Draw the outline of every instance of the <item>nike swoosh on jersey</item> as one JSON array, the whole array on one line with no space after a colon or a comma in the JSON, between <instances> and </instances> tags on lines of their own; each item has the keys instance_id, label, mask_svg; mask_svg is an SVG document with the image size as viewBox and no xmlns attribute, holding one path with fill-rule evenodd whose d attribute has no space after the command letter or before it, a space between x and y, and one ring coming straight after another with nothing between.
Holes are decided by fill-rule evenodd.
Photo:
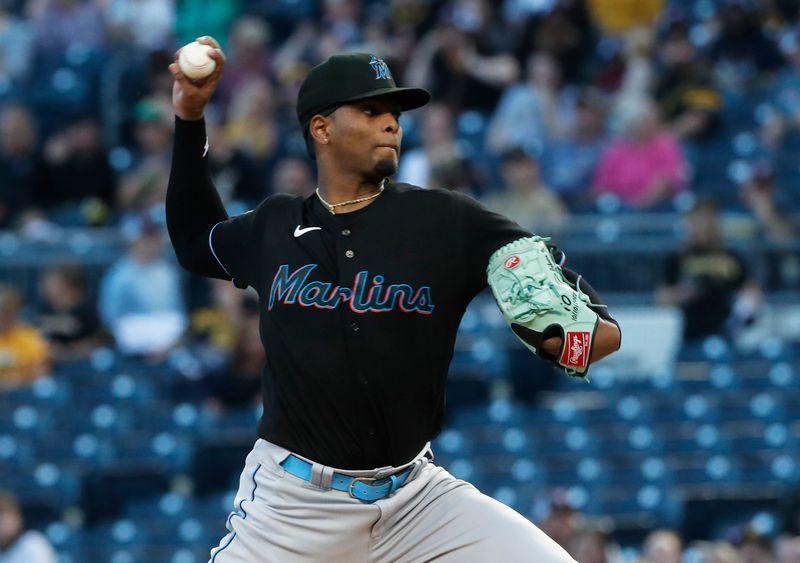
<instances>
[{"instance_id":1,"label":"nike swoosh on jersey","mask_svg":"<svg viewBox=\"0 0 800 563\"><path fill-rule=\"evenodd\" d=\"M209 147L209 142L208 137L206 137L203 154L202 157L205 157L208 151Z\"/></svg>"},{"instance_id":2,"label":"nike swoosh on jersey","mask_svg":"<svg viewBox=\"0 0 800 563\"><path fill-rule=\"evenodd\" d=\"M313 227L301 228L299 224L295 229L294 233L294 237L296 238L301 236L311 231L317 230L321 230L321 227Z\"/></svg>"}]
</instances>

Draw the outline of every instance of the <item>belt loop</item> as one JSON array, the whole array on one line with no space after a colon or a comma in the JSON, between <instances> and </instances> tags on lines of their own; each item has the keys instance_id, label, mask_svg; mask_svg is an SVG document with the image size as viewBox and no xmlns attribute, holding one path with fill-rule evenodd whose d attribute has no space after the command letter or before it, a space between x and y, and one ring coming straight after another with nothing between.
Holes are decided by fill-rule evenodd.
<instances>
[{"instance_id":1,"label":"belt loop","mask_svg":"<svg viewBox=\"0 0 800 563\"><path fill-rule=\"evenodd\" d=\"M322 488L321 484L326 466L316 463L311 463L311 477L309 481L311 485L315 487Z\"/></svg>"},{"instance_id":2,"label":"belt loop","mask_svg":"<svg viewBox=\"0 0 800 563\"><path fill-rule=\"evenodd\" d=\"M334 470L332 467L324 466L323 465L322 470L320 477L320 482L319 487L325 490L330 490L332 487L332 483L334 474Z\"/></svg>"}]
</instances>

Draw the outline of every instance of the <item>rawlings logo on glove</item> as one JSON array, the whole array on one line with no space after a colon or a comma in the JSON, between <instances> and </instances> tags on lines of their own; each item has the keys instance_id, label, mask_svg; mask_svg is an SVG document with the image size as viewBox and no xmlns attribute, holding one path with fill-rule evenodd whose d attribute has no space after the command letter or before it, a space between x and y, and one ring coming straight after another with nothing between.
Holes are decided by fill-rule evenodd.
<instances>
[{"instance_id":1,"label":"rawlings logo on glove","mask_svg":"<svg viewBox=\"0 0 800 563\"><path fill-rule=\"evenodd\" d=\"M593 341L599 320L598 316L590 307L589 297L565 279L560 266L554 260L544 238L533 236L512 242L499 249L491 256L487 270L488 283L506 320L522 343L536 354L557 364L570 375L585 376L588 370ZM559 336L564 340L559 356L549 356L541 350L542 341L553 336Z\"/></svg>"}]
</instances>

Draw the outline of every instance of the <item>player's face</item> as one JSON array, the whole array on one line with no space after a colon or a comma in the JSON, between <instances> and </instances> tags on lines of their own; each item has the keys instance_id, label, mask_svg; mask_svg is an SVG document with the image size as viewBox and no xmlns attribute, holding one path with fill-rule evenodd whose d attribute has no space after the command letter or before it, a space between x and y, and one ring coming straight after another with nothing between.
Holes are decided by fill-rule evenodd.
<instances>
[{"instance_id":1,"label":"player's face","mask_svg":"<svg viewBox=\"0 0 800 563\"><path fill-rule=\"evenodd\" d=\"M394 175L398 169L400 149L402 138L402 129L399 123L400 108L394 100L382 98L373 98L341 106L335 113L330 133L331 147L338 162L348 163L361 173L382 178Z\"/></svg>"}]
</instances>

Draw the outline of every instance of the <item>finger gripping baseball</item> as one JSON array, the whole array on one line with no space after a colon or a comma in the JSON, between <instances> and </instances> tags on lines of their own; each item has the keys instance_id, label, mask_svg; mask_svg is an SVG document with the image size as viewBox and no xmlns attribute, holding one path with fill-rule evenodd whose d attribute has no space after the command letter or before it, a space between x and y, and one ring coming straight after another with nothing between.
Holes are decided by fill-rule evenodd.
<instances>
[{"instance_id":1,"label":"finger gripping baseball","mask_svg":"<svg viewBox=\"0 0 800 563\"><path fill-rule=\"evenodd\" d=\"M545 243L547 238L534 236L517 240L502 247L490 257L487 273L488 283L505 319L521 342L534 353L557 364L570 375L585 376L589 366L589 360L599 317L590 307L589 297L566 279ZM562 336L563 342L559 357L549 357L541 351L542 340L551 336Z\"/></svg>"}]
</instances>

